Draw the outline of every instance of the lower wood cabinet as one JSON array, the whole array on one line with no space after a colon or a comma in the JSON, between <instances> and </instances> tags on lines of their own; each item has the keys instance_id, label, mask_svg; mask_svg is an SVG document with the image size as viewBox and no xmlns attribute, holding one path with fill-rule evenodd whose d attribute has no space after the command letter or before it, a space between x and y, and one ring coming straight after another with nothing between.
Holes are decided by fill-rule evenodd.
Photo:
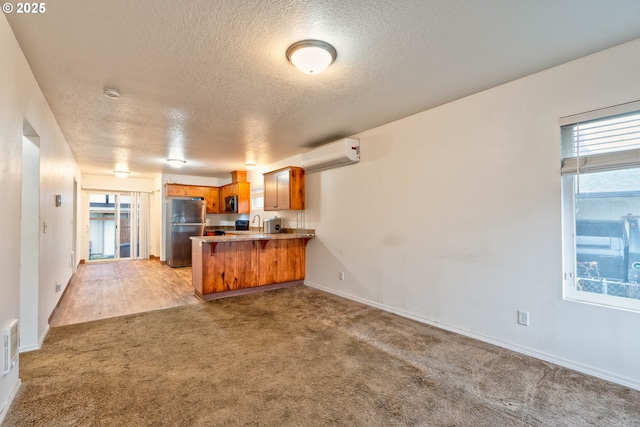
<instances>
[{"instance_id":1,"label":"lower wood cabinet","mask_svg":"<svg viewBox=\"0 0 640 427\"><path fill-rule=\"evenodd\" d=\"M266 285L301 280L305 278L305 241L301 239L289 239L287 240L273 240L268 242L263 251L260 251L258 259L259 279L259 285Z\"/></svg>"},{"instance_id":2,"label":"lower wood cabinet","mask_svg":"<svg viewBox=\"0 0 640 427\"><path fill-rule=\"evenodd\" d=\"M305 276L305 257L306 239L276 239L267 241L261 240L208 243L197 240L192 240L192 270L194 291L201 299L206 299L207 294L223 292L274 284L303 280Z\"/></svg>"},{"instance_id":3,"label":"lower wood cabinet","mask_svg":"<svg viewBox=\"0 0 640 427\"><path fill-rule=\"evenodd\" d=\"M212 255L212 244L203 243L201 247L194 247L192 253L200 252L202 256L201 267L201 282L198 287L194 279L194 289L199 292L200 296L216 292L220 292L258 286L258 253L256 241L246 241L242 242L233 242L217 243L214 254ZM195 280L196 263L192 264L192 268Z\"/></svg>"}]
</instances>

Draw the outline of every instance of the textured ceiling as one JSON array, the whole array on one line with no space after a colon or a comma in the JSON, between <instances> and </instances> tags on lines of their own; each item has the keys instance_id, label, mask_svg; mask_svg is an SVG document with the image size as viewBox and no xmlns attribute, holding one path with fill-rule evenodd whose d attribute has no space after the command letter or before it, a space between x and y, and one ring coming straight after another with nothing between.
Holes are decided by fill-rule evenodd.
<instances>
[{"instance_id":1,"label":"textured ceiling","mask_svg":"<svg viewBox=\"0 0 640 427\"><path fill-rule=\"evenodd\" d=\"M269 163L338 139L627 41L640 38L640 0L396 0L392 1L358 0L46 0L45 14L5 14L69 145L84 173L111 174L114 169L128 168L135 177L147 177L159 172L176 173L164 160L177 157L188 161L178 173L228 178L229 171L243 168L246 160ZM285 51L293 42L312 38L327 41L337 49L338 59L321 75L305 75L286 62ZM101 94L104 87L118 88L123 94L117 101Z\"/></svg>"}]
</instances>

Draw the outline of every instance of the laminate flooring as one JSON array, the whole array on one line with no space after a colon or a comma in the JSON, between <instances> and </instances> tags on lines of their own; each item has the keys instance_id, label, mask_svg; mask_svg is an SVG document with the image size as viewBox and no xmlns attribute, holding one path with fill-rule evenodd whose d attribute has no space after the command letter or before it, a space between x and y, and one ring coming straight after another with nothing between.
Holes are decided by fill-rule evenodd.
<instances>
[{"instance_id":1,"label":"laminate flooring","mask_svg":"<svg viewBox=\"0 0 640 427\"><path fill-rule=\"evenodd\" d=\"M196 304L200 301L193 294L191 267L173 268L163 265L157 260L120 260L122 261L79 264L78 272L74 274L51 322L50 326L61 326L120 316L186 305Z\"/></svg>"}]
</instances>

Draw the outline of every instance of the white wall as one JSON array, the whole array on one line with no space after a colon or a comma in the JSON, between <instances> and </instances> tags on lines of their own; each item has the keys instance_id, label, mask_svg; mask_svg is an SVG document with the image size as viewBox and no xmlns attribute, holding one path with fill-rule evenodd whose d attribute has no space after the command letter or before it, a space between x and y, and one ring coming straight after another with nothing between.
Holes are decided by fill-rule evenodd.
<instances>
[{"instance_id":1,"label":"white wall","mask_svg":"<svg viewBox=\"0 0 640 427\"><path fill-rule=\"evenodd\" d=\"M622 383L640 389L640 341L637 336L640 325L640 314L562 300L561 216L559 126L560 117L640 99L640 40L635 41L356 135L361 141L362 160L359 164L307 175L307 219L316 224L317 237L308 243L306 283L427 322ZM530 327L519 326L516 321L517 310L530 311ZM338 271L346 272L346 280L338 281Z\"/></svg>"},{"instance_id":2,"label":"white wall","mask_svg":"<svg viewBox=\"0 0 640 427\"><path fill-rule=\"evenodd\" d=\"M154 178L135 178L131 177L121 178L114 176L108 176L84 174L83 176L82 189L89 191L93 190L102 191L120 192L124 193L129 192L143 192L152 193L154 189Z\"/></svg>"},{"instance_id":3,"label":"white wall","mask_svg":"<svg viewBox=\"0 0 640 427\"><path fill-rule=\"evenodd\" d=\"M76 249L73 240L73 198L74 178L80 182L80 172L69 149L4 16L0 16L0 185L4 199L0 205L0 269L2 276L0 283L0 327L19 316L20 298L21 191L23 120L27 119L40 138L40 223L39 274L40 280L38 296L38 336L43 339L48 329L48 318L63 293L55 291L55 281L59 282L64 289L72 274L74 267L70 258L71 251ZM1 420L19 384L18 376L19 364L7 376L0 376L0 418ZM62 206L56 207L54 201L55 194L62 195ZM47 233L42 233L42 221L48 221Z\"/></svg>"}]
</instances>

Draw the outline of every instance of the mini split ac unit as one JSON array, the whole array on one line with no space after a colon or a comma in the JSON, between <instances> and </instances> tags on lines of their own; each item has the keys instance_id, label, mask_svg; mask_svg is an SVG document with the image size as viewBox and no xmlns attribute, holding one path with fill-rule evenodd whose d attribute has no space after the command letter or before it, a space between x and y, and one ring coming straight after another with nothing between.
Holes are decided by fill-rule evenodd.
<instances>
[{"instance_id":1,"label":"mini split ac unit","mask_svg":"<svg viewBox=\"0 0 640 427\"><path fill-rule=\"evenodd\" d=\"M358 139L350 138L345 138L338 141L321 146L308 152L302 154L302 166L306 172L312 172L355 163L360 162L360 143Z\"/></svg>"}]
</instances>

